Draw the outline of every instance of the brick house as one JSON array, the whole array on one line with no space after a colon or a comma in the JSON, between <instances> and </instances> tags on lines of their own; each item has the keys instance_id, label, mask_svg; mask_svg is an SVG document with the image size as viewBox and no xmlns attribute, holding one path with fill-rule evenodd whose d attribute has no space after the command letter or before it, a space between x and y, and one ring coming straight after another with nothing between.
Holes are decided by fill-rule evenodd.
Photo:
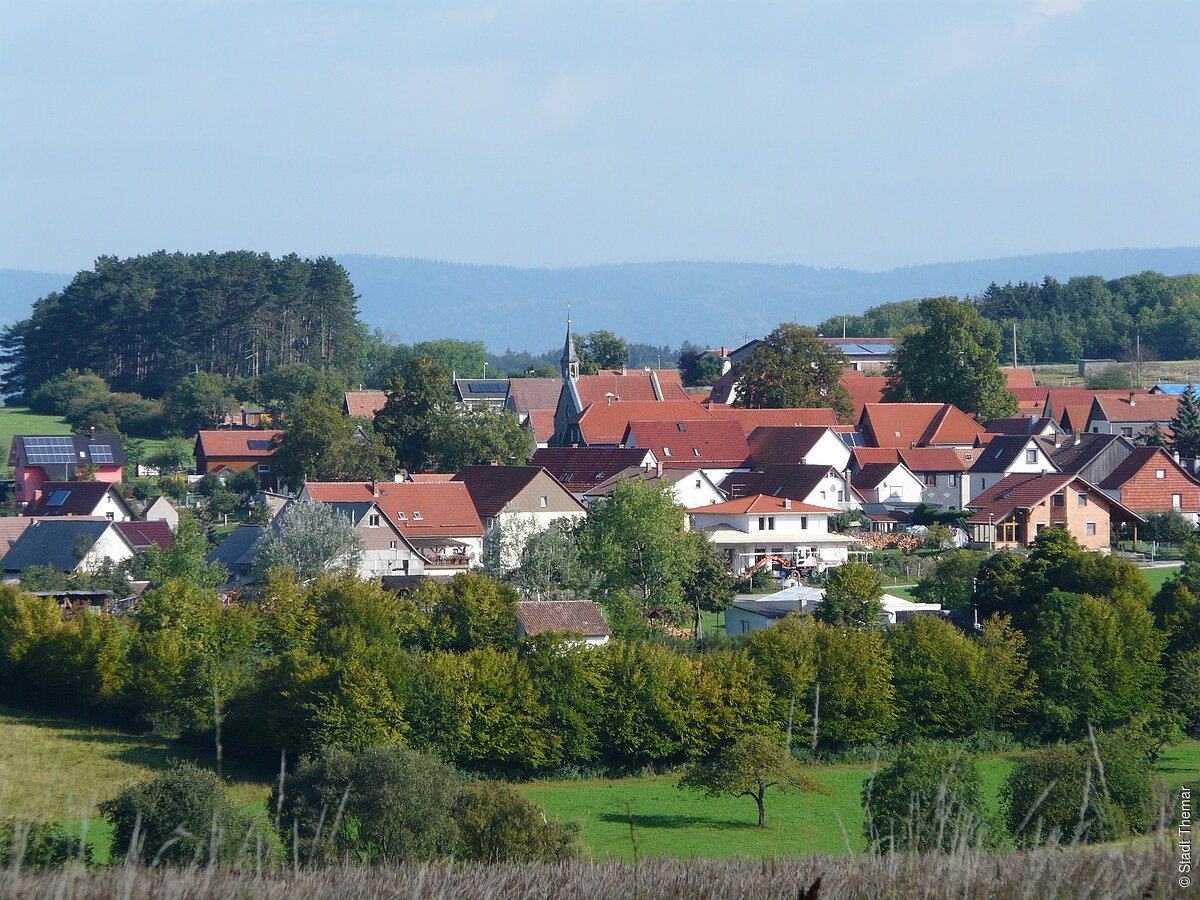
<instances>
[{"instance_id":1,"label":"brick house","mask_svg":"<svg viewBox=\"0 0 1200 900\"><path fill-rule=\"evenodd\" d=\"M1009 475L970 501L968 505L972 513L966 522L972 548L1009 549L1031 546L1040 530L1050 526L1063 526L1085 549L1107 552L1111 545L1113 525L1125 523L1137 526L1145 522L1138 514L1096 486L1075 475L1067 473L1026 474Z\"/></svg>"},{"instance_id":2,"label":"brick house","mask_svg":"<svg viewBox=\"0 0 1200 900\"><path fill-rule=\"evenodd\" d=\"M1200 518L1200 483L1182 468L1169 453L1158 447L1141 447L1133 450L1099 485L1101 489L1129 508L1140 514L1174 510L1180 512L1195 524Z\"/></svg>"}]
</instances>

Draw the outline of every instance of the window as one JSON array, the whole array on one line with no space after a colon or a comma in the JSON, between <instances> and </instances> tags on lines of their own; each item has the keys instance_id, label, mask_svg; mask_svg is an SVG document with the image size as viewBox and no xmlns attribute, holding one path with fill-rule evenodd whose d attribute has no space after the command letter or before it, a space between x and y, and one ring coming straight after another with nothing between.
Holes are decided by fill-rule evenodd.
<instances>
[{"instance_id":1,"label":"window","mask_svg":"<svg viewBox=\"0 0 1200 900\"><path fill-rule=\"evenodd\" d=\"M414 520L422 520L423 517L420 511L414 511L412 516Z\"/></svg>"},{"instance_id":2,"label":"window","mask_svg":"<svg viewBox=\"0 0 1200 900\"><path fill-rule=\"evenodd\" d=\"M540 508L548 508L548 496L541 496L539 499L539 504Z\"/></svg>"},{"instance_id":3,"label":"window","mask_svg":"<svg viewBox=\"0 0 1200 900\"><path fill-rule=\"evenodd\" d=\"M837 493L837 498L838 502L844 502L845 497L844 491L839 490Z\"/></svg>"},{"instance_id":4,"label":"window","mask_svg":"<svg viewBox=\"0 0 1200 900\"><path fill-rule=\"evenodd\" d=\"M699 489L702 487L702 483L701 479L696 479L694 483L694 488Z\"/></svg>"},{"instance_id":5,"label":"window","mask_svg":"<svg viewBox=\"0 0 1200 900\"><path fill-rule=\"evenodd\" d=\"M702 454L701 455L701 450L698 448L693 448L693 452L696 457L700 457Z\"/></svg>"},{"instance_id":6,"label":"window","mask_svg":"<svg viewBox=\"0 0 1200 900\"><path fill-rule=\"evenodd\" d=\"M375 528L380 527L380 514L370 514L368 518L368 527Z\"/></svg>"},{"instance_id":7,"label":"window","mask_svg":"<svg viewBox=\"0 0 1200 900\"><path fill-rule=\"evenodd\" d=\"M258 464L257 469L258 473L269 473L271 470L270 464Z\"/></svg>"},{"instance_id":8,"label":"window","mask_svg":"<svg viewBox=\"0 0 1200 900\"><path fill-rule=\"evenodd\" d=\"M740 623L741 633L744 634L748 633L750 629L748 620L743 619Z\"/></svg>"},{"instance_id":9,"label":"window","mask_svg":"<svg viewBox=\"0 0 1200 900\"><path fill-rule=\"evenodd\" d=\"M1027 464L1034 465L1037 463L1037 450L1032 448L1025 450L1025 460Z\"/></svg>"},{"instance_id":10,"label":"window","mask_svg":"<svg viewBox=\"0 0 1200 900\"><path fill-rule=\"evenodd\" d=\"M767 530L775 530L775 517L770 515L767 519Z\"/></svg>"},{"instance_id":11,"label":"window","mask_svg":"<svg viewBox=\"0 0 1200 900\"><path fill-rule=\"evenodd\" d=\"M1086 507L1088 504L1088 497L1086 493L1082 492L1077 494L1077 507Z\"/></svg>"},{"instance_id":12,"label":"window","mask_svg":"<svg viewBox=\"0 0 1200 900\"><path fill-rule=\"evenodd\" d=\"M1133 437L1133 426L1125 426L1121 428L1121 432L1122 436L1127 437Z\"/></svg>"},{"instance_id":13,"label":"window","mask_svg":"<svg viewBox=\"0 0 1200 900\"><path fill-rule=\"evenodd\" d=\"M664 446L663 449L663 453L665 457L669 457L672 455L671 452L670 448Z\"/></svg>"},{"instance_id":14,"label":"window","mask_svg":"<svg viewBox=\"0 0 1200 900\"><path fill-rule=\"evenodd\" d=\"M931 487L936 485L936 474L932 473L925 473L923 477L924 483L926 486Z\"/></svg>"},{"instance_id":15,"label":"window","mask_svg":"<svg viewBox=\"0 0 1200 900\"><path fill-rule=\"evenodd\" d=\"M1087 536L1095 536L1097 532L1097 527L1095 522L1087 522L1085 531Z\"/></svg>"},{"instance_id":16,"label":"window","mask_svg":"<svg viewBox=\"0 0 1200 900\"><path fill-rule=\"evenodd\" d=\"M808 526L808 516L800 516L800 526L801 530L807 530Z\"/></svg>"},{"instance_id":17,"label":"window","mask_svg":"<svg viewBox=\"0 0 1200 900\"><path fill-rule=\"evenodd\" d=\"M766 524L766 518L761 515L758 519L758 524L759 530L765 530Z\"/></svg>"},{"instance_id":18,"label":"window","mask_svg":"<svg viewBox=\"0 0 1200 900\"><path fill-rule=\"evenodd\" d=\"M822 500L826 499L826 493L825 489L820 491L820 496Z\"/></svg>"},{"instance_id":19,"label":"window","mask_svg":"<svg viewBox=\"0 0 1200 900\"><path fill-rule=\"evenodd\" d=\"M1056 508L1061 508L1065 506L1065 494L1053 494L1052 506Z\"/></svg>"},{"instance_id":20,"label":"window","mask_svg":"<svg viewBox=\"0 0 1200 900\"><path fill-rule=\"evenodd\" d=\"M402 521L407 521L407 515L402 511L397 511L397 518Z\"/></svg>"},{"instance_id":21,"label":"window","mask_svg":"<svg viewBox=\"0 0 1200 900\"><path fill-rule=\"evenodd\" d=\"M1182 494L1172 494L1172 509L1178 510L1182 508Z\"/></svg>"},{"instance_id":22,"label":"window","mask_svg":"<svg viewBox=\"0 0 1200 900\"><path fill-rule=\"evenodd\" d=\"M952 473L948 475L948 482L949 486L953 487L958 486L958 473Z\"/></svg>"},{"instance_id":23,"label":"window","mask_svg":"<svg viewBox=\"0 0 1200 900\"><path fill-rule=\"evenodd\" d=\"M1155 475L1156 479L1165 479L1165 473L1166 475L1165 469L1155 469Z\"/></svg>"},{"instance_id":24,"label":"window","mask_svg":"<svg viewBox=\"0 0 1200 900\"><path fill-rule=\"evenodd\" d=\"M1092 431L1094 433L1099 433L1100 431L1099 426L1093 426Z\"/></svg>"},{"instance_id":25,"label":"window","mask_svg":"<svg viewBox=\"0 0 1200 900\"><path fill-rule=\"evenodd\" d=\"M398 548L398 542L394 540L392 540L389 545L390 549L394 550Z\"/></svg>"}]
</instances>

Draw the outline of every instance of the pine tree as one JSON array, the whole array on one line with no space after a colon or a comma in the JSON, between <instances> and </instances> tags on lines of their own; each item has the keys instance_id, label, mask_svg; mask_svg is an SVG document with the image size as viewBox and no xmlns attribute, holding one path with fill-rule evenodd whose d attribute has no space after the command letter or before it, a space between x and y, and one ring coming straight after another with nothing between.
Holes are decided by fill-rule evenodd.
<instances>
[{"instance_id":1,"label":"pine tree","mask_svg":"<svg viewBox=\"0 0 1200 900\"><path fill-rule=\"evenodd\" d=\"M1200 456L1200 400L1197 396L1193 386L1189 384L1179 402L1175 417L1169 422L1172 433L1171 446L1181 457L1194 458Z\"/></svg>"}]
</instances>

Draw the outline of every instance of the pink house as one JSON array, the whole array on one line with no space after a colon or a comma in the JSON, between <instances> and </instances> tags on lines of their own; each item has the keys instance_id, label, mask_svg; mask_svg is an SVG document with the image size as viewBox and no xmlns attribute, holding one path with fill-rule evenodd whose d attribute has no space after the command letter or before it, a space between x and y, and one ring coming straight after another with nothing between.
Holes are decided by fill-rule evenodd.
<instances>
[{"instance_id":1,"label":"pink house","mask_svg":"<svg viewBox=\"0 0 1200 900\"><path fill-rule=\"evenodd\" d=\"M64 482L80 478L84 469L88 470L91 480L115 484L123 481L123 468L126 461L120 434L96 434L87 435L14 435L8 465L14 470L15 498L20 504L28 504L36 499L44 482Z\"/></svg>"}]
</instances>

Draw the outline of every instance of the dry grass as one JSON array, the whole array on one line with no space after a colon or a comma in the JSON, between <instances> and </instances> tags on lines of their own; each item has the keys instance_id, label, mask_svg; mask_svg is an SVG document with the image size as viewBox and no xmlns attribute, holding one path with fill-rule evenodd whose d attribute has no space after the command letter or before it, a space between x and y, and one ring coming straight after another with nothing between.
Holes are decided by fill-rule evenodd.
<instances>
[{"instance_id":1,"label":"dry grass","mask_svg":"<svg viewBox=\"0 0 1200 900\"><path fill-rule=\"evenodd\" d=\"M0 872L0 897L149 898L172 900L191 898L389 897L394 898L547 898L574 897L705 898L709 900L757 897L885 898L1044 897L1097 900L1182 897L1186 894L1175 882L1173 854L1165 844L1152 850L1115 849L1093 852L1054 850L995 855L850 857L817 856L774 860L700 861L656 860L633 863L424 866L372 869L330 869L281 874L225 873L205 869L163 870L120 868L91 872L75 869L51 873ZM806 893L820 879L817 893Z\"/></svg>"}]
</instances>

